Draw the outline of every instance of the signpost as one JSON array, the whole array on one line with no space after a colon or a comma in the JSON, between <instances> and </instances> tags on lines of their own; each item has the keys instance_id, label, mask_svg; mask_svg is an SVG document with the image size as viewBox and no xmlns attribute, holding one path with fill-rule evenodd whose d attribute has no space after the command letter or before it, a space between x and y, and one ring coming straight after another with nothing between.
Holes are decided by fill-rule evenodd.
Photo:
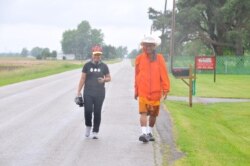
<instances>
[{"instance_id":1,"label":"signpost","mask_svg":"<svg viewBox=\"0 0 250 166\"><path fill-rule=\"evenodd\" d=\"M195 77L196 75L196 70L214 70L214 83L216 80L216 57L214 56L196 56L195 59Z\"/></svg>"},{"instance_id":2,"label":"signpost","mask_svg":"<svg viewBox=\"0 0 250 166\"><path fill-rule=\"evenodd\" d=\"M193 72L192 65L190 65L189 68L172 68L172 74L177 78L182 80L189 88L189 106L192 107L192 97L194 88L193 85L193 79L195 79L195 75L194 77ZM189 80L188 82L184 79L188 79Z\"/></svg>"}]
</instances>

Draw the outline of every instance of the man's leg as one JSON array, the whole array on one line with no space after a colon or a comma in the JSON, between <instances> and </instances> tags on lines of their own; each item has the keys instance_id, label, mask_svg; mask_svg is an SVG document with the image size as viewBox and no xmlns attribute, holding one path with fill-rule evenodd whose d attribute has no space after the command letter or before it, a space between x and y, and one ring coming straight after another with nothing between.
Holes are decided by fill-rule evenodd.
<instances>
[{"instance_id":1,"label":"man's leg","mask_svg":"<svg viewBox=\"0 0 250 166\"><path fill-rule=\"evenodd\" d=\"M155 137L154 139L152 132L153 134L153 128L155 124L156 120L156 116L154 116L150 115L149 120L149 125L147 129L149 129L147 131L149 132L147 133L149 137L149 141L155 141Z\"/></svg>"},{"instance_id":2,"label":"man's leg","mask_svg":"<svg viewBox=\"0 0 250 166\"><path fill-rule=\"evenodd\" d=\"M153 106L153 109L150 113L149 122L148 131L149 139L150 141L154 141L155 140L152 133L154 132L152 131L154 126L156 122L156 117L158 116L159 112L159 106Z\"/></svg>"},{"instance_id":3,"label":"man's leg","mask_svg":"<svg viewBox=\"0 0 250 166\"><path fill-rule=\"evenodd\" d=\"M140 123L142 131L142 134L147 134L147 113L140 113Z\"/></svg>"},{"instance_id":4,"label":"man's leg","mask_svg":"<svg viewBox=\"0 0 250 166\"><path fill-rule=\"evenodd\" d=\"M140 118L140 122L142 133L142 134L139 138L139 140L143 142L147 142L149 141L147 135L147 109L145 104L140 102L139 103L139 108Z\"/></svg>"},{"instance_id":5,"label":"man's leg","mask_svg":"<svg viewBox=\"0 0 250 166\"><path fill-rule=\"evenodd\" d=\"M153 128L155 124L156 120L156 116L150 115L149 120L149 127Z\"/></svg>"},{"instance_id":6,"label":"man's leg","mask_svg":"<svg viewBox=\"0 0 250 166\"><path fill-rule=\"evenodd\" d=\"M144 143L149 141L149 139L147 133L147 113L140 113L140 122L141 126L142 134L139 138L139 141L145 142Z\"/></svg>"},{"instance_id":7,"label":"man's leg","mask_svg":"<svg viewBox=\"0 0 250 166\"><path fill-rule=\"evenodd\" d=\"M146 127L147 125L147 113L140 113L140 121L141 127Z\"/></svg>"}]
</instances>

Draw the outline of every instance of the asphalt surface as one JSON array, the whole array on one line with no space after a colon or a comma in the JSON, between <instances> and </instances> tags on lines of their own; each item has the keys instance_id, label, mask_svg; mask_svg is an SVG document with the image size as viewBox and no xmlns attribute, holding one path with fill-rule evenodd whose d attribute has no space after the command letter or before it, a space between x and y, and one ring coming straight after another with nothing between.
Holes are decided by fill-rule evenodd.
<instances>
[{"instance_id":1,"label":"asphalt surface","mask_svg":"<svg viewBox=\"0 0 250 166\"><path fill-rule=\"evenodd\" d=\"M151 143L143 144L137 140L141 132L139 125L139 115L137 111L137 103L133 98L133 88L134 72L129 61L123 61L122 63L109 65L112 77L112 81L106 85L106 98L104 102L102 117L102 123L100 128L99 139L96 140L84 137L84 113L83 108L78 107L73 101L80 76L81 70L75 70L56 75L6 86L0 88L0 166L7 166L79 166L151 166L158 165L160 155L157 150L155 143Z\"/></svg>"}]
</instances>

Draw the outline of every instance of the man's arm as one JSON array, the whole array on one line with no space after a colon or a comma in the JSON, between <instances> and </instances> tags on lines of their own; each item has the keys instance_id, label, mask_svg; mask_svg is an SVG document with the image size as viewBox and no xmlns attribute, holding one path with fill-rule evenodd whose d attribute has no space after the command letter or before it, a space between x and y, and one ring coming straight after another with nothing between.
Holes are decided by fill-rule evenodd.
<instances>
[{"instance_id":1,"label":"man's arm","mask_svg":"<svg viewBox=\"0 0 250 166\"><path fill-rule=\"evenodd\" d=\"M139 67L139 58L137 57L135 61L135 75L134 90L134 96L135 100L137 100L138 94L138 81Z\"/></svg>"},{"instance_id":2,"label":"man's arm","mask_svg":"<svg viewBox=\"0 0 250 166\"><path fill-rule=\"evenodd\" d=\"M168 98L167 97L167 95L170 89L170 82L167 69L167 66L164 59L162 55L158 57L160 57L160 74L161 80L162 94L164 99Z\"/></svg>"}]
</instances>

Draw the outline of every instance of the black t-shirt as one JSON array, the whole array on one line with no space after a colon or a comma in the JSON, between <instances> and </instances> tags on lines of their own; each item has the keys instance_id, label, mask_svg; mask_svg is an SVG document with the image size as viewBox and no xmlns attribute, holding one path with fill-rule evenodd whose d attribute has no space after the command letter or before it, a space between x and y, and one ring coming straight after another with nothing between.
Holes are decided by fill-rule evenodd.
<instances>
[{"instance_id":1,"label":"black t-shirt","mask_svg":"<svg viewBox=\"0 0 250 166\"><path fill-rule=\"evenodd\" d=\"M99 64L95 64L91 61L89 62L87 62L83 67L82 72L85 73L86 73L85 85L84 89L84 93L85 95L98 96L105 96L105 83L101 84L98 82L98 78L100 77L104 77L105 75L109 74L109 69L108 67L105 63L101 62L97 63Z\"/></svg>"}]
</instances>

